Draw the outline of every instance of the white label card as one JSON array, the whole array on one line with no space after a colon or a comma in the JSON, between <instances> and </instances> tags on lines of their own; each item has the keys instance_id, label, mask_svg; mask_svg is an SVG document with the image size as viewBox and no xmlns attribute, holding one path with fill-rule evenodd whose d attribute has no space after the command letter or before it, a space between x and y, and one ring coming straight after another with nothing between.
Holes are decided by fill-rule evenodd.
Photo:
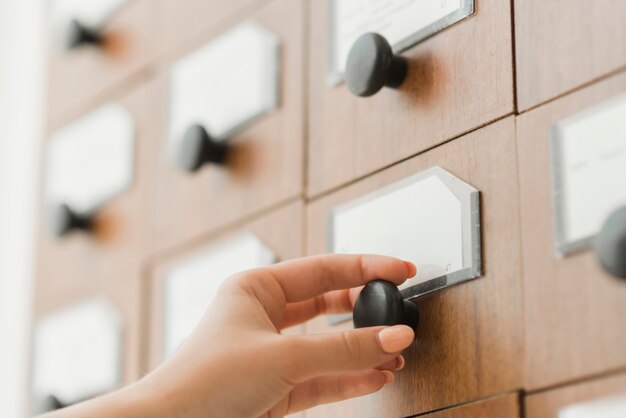
<instances>
[{"instance_id":1,"label":"white label card","mask_svg":"<svg viewBox=\"0 0 626 418\"><path fill-rule=\"evenodd\" d=\"M116 104L106 104L79 120L57 132L50 140L47 152L47 200L53 203L64 203L78 213L89 213L124 191L132 184L134 173L135 128L133 119L127 110Z\"/></svg>"},{"instance_id":2,"label":"white label card","mask_svg":"<svg viewBox=\"0 0 626 418\"><path fill-rule=\"evenodd\" d=\"M558 253L562 255L588 247L600 228L611 212L626 203L626 187L624 187L626 176L626 94L560 121L553 126L551 143L553 163L552 167L555 209L556 247Z\"/></svg>"},{"instance_id":3,"label":"white label card","mask_svg":"<svg viewBox=\"0 0 626 418\"><path fill-rule=\"evenodd\" d=\"M460 20L472 14L474 10L474 0L331 0L331 47L330 67L331 78L336 80L343 74L348 54L355 40L364 33L375 32L385 37L392 46L395 52L399 52L440 31Z\"/></svg>"},{"instance_id":4,"label":"white label card","mask_svg":"<svg viewBox=\"0 0 626 418\"><path fill-rule=\"evenodd\" d=\"M219 287L226 278L244 270L271 265L276 261L276 255L268 248L253 234L244 234L210 246L177 264L166 273L163 284L164 298L163 322L164 326L164 354L166 358L175 352L191 333L198 323L216 294Z\"/></svg>"},{"instance_id":5,"label":"white label card","mask_svg":"<svg viewBox=\"0 0 626 418\"><path fill-rule=\"evenodd\" d=\"M392 256L408 260L416 264L418 273L416 277L409 280L402 285L405 297L416 297L480 275L480 236L478 191L439 167L435 167L335 209L331 215L330 226L331 248L333 252L346 253L374 253Z\"/></svg>"},{"instance_id":6,"label":"white label card","mask_svg":"<svg viewBox=\"0 0 626 418\"><path fill-rule=\"evenodd\" d=\"M570 406L560 410L557 418L622 418L626 417L626 394L620 396L597 400L588 403Z\"/></svg>"},{"instance_id":7,"label":"white label card","mask_svg":"<svg viewBox=\"0 0 626 418\"><path fill-rule=\"evenodd\" d=\"M121 385L122 356L122 321L115 309L108 302L98 299L94 299L66 309L43 318L36 324L34 332L33 365L33 393L36 401L40 401L47 396L53 395L66 405L109 391Z\"/></svg>"},{"instance_id":8,"label":"white label card","mask_svg":"<svg viewBox=\"0 0 626 418\"><path fill-rule=\"evenodd\" d=\"M171 70L170 81L169 147L170 157L175 157L175 146L190 125L201 124L213 138L222 140L261 115L269 112L278 106L279 96L279 42L276 36L257 24L251 22L240 25L175 63Z\"/></svg>"}]
</instances>

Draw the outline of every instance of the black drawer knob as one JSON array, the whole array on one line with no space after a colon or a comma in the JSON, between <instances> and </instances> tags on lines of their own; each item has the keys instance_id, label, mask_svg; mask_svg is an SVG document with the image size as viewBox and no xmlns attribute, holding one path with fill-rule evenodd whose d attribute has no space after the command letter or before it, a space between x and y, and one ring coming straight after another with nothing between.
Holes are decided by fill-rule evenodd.
<instances>
[{"instance_id":1,"label":"black drawer knob","mask_svg":"<svg viewBox=\"0 0 626 418\"><path fill-rule=\"evenodd\" d=\"M607 219L595 240L595 252L601 264L606 271L614 276L622 279L626 279L626 207L622 207L614 211Z\"/></svg>"},{"instance_id":2,"label":"black drawer knob","mask_svg":"<svg viewBox=\"0 0 626 418\"><path fill-rule=\"evenodd\" d=\"M416 305L410 301L404 300L399 290L394 284L384 280L379 279L369 283L363 288L356 301L353 312L353 320L355 328L386 325L387 326L403 324L407 325L416 330L419 322L419 314Z\"/></svg>"},{"instance_id":3,"label":"black drawer knob","mask_svg":"<svg viewBox=\"0 0 626 418\"><path fill-rule=\"evenodd\" d=\"M47 395L43 400L39 408L38 413L42 413L55 411L70 406L60 401L56 396L52 395Z\"/></svg>"},{"instance_id":4,"label":"black drawer knob","mask_svg":"<svg viewBox=\"0 0 626 418\"><path fill-rule=\"evenodd\" d=\"M217 141L211 137L203 126L195 124L187 129L179 145L176 162L179 168L185 171L191 172L195 172L203 165L207 163L225 164L228 152L228 145L222 142Z\"/></svg>"},{"instance_id":5,"label":"black drawer knob","mask_svg":"<svg viewBox=\"0 0 626 418\"><path fill-rule=\"evenodd\" d=\"M403 57L394 55L391 47L384 37L376 33L367 33L358 38L353 45L349 53L346 64L345 77L349 90L357 96L366 97L375 94L384 86L395 88L399 87L405 79L407 71L407 62Z\"/></svg>"},{"instance_id":6,"label":"black drawer knob","mask_svg":"<svg viewBox=\"0 0 626 418\"><path fill-rule=\"evenodd\" d=\"M53 207L50 218L51 231L54 236L60 238L68 234L73 230L89 230L92 225L91 219L90 217L78 214L71 209L67 204L60 204Z\"/></svg>"},{"instance_id":7,"label":"black drawer knob","mask_svg":"<svg viewBox=\"0 0 626 418\"><path fill-rule=\"evenodd\" d=\"M72 50L87 45L93 45L97 46L101 44L103 40L103 38L99 32L86 26L77 20L72 18L66 29L65 37L64 41L65 45L64 45L67 50Z\"/></svg>"}]
</instances>

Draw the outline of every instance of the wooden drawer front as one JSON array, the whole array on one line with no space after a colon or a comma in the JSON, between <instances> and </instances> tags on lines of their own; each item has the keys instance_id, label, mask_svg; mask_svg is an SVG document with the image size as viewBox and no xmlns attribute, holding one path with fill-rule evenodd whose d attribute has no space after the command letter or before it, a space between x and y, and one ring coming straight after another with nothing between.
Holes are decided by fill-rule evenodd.
<instances>
[{"instance_id":1,"label":"wooden drawer front","mask_svg":"<svg viewBox=\"0 0 626 418\"><path fill-rule=\"evenodd\" d=\"M596 380L573 384L569 386L538 393L527 396L525 402L526 418L559 418L559 411L572 405L584 404L605 399L620 397L624 398L626 395L626 376L622 374L621 375L598 379ZM596 417L596 415L585 415L589 417ZM616 417L619 415L610 415ZM597 418L603 418L598 415Z\"/></svg>"},{"instance_id":2,"label":"wooden drawer front","mask_svg":"<svg viewBox=\"0 0 626 418\"><path fill-rule=\"evenodd\" d=\"M183 242L190 238L241 219L258 211L300 195L303 188L303 69L302 49L303 33L303 1L282 0L274 2L246 20L256 24L278 37L280 52L280 77L279 85L280 97L277 107L257 119L230 138L229 145L232 152L225 164L207 163L194 173L185 172L176 166L168 149L168 121L170 101L168 94L169 81L165 75L160 78L158 89L159 99L155 100L151 113L160 130L153 143L158 153L156 179L158 186L154 203L155 225L158 246L162 248ZM204 46L233 27L223 27L171 58L169 65Z\"/></svg>"},{"instance_id":3,"label":"wooden drawer front","mask_svg":"<svg viewBox=\"0 0 626 418\"><path fill-rule=\"evenodd\" d=\"M329 56L329 11L327 1L311 1L310 72L310 97L308 195L312 196L427 149L513 111L513 88L510 3L496 0L476 0L475 14L401 54L408 59L409 64L407 78L398 90L384 88L374 96L365 98L357 97L350 93L344 83L333 87L328 82Z\"/></svg>"},{"instance_id":4,"label":"wooden drawer front","mask_svg":"<svg viewBox=\"0 0 626 418\"><path fill-rule=\"evenodd\" d=\"M49 316L77 306L84 303L90 303L96 301L104 302L113 309L121 331L121 382L120 387L138 380L142 374L140 369L142 324L141 317L143 300L140 277L138 273L119 270L115 273L119 279L106 281L89 278L78 284L68 287L55 286L50 281L38 279L35 284L33 304L34 310L33 322L35 326L42 320ZM80 377L87 387L92 383L88 375ZM59 380L65 381L68 375ZM52 395L64 395L62 392ZM34 411L38 405L32 405ZM72 374L79 373L75 369ZM87 394L91 396L98 394Z\"/></svg>"},{"instance_id":5,"label":"wooden drawer front","mask_svg":"<svg viewBox=\"0 0 626 418\"><path fill-rule=\"evenodd\" d=\"M252 221L234 230L210 238L176 253L169 259L157 262L147 278L150 298L149 349L147 357L147 366L150 371L160 364L168 355L165 348L168 344L164 326L172 317L167 318L164 304L168 296L165 292L166 280L169 274L176 269L186 268L185 272L189 272L189 265L201 257L202 262L206 262L208 258L229 247L229 255L233 251L244 251L245 259L249 259L250 249L238 250L236 246L251 239L258 240L259 244L271 254L263 254L262 259L267 261L268 256L275 257L274 261L280 261L303 256L303 214L304 208L301 202L292 203L269 214ZM240 257L240 264L233 269L241 270L267 264L260 264L256 261L244 266L245 261ZM207 279L220 280L227 277L208 277ZM219 256L223 259L225 255L222 251ZM184 325L190 325L188 320ZM293 332L299 332L298 328ZM181 334L175 330L175 334Z\"/></svg>"},{"instance_id":6,"label":"wooden drawer front","mask_svg":"<svg viewBox=\"0 0 626 418\"><path fill-rule=\"evenodd\" d=\"M526 385L528 389L537 389L626 365L626 324L620 320L626 313L626 285L603 272L592 251L583 251L560 257L555 254L550 139L551 127L558 121L611 99L626 90L626 75L622 74L519 116L517 120L520 190L524 284L526 353Z\"/></svg>"},{"instance_id":7,"label":"wooden drawer front","mask_svg":"<svg viewBox=\"0 0 626 418\"><path fill-rule=\"evenodd\" d=\"M481 277L418 300L420 319L416 343L405 353L407 365L396 377L396 381L378 394L330 406L326 412L341 416L405 416L453 405L517 388L521 386L522 326L518 202L514 117L509 117L347 187L313 202L308 206L307 221L308 253L315 254L327 251L327 222L330 211L340 205L433 166L440 166L479 190L481 198L483 258L483 273ZM324 318L319 318L306 325L309 332L330 332L352 328L351 322L331 327Z\"/></svg>"},{"instance_id":8,"label":"wooden drawer front","mask_svg":"<svg viewBox=\"0 0 626 418\"><path fill-rule=\"evenodd\" d=\"M151 47L156 31L152 15L152 0L126 0L111 16L104 26L102 33L105 40L103 46L83 45L71 50L65 50L58 40L60 29L52 18L48 28L50 43L47 48L48 54L47 112L49 121L54 122L69 111L81 110L86 103L90 104L115 85L121 83L135 75L146 65L152 53Z\"/></svg>"},{"instance_id":9,"label":"wooden drawer front","mask_svg":"<svg viewBox=\"0 0 626 418\"><path fill-rule=\"evenodd\" d=\"M44 174L42 181L42 196L40 204L40 219L38 263L38 276L43 280L50 280L54 285L68 289L84 280L115 281L122 279L115 274L121 269L138 272L142 258L149 253L152 246L150 226L146 220L152 191L150 175L152 162L150 142L154 136L154 128L146 109L147 93L152 90L147 86L143 86L127 96L110 101L127 111L134 123L134 144L132 168L133 172L130 186L114 195L95 210L90 231L74 230L61 237L57 237L52 234L52 220L50 209L50 204L62 202L51 202L48 193L50 179ZM50 142L44 145L42 162L46 165L46 154L50 147ZM86 115L80 115L77 120Z\"/></svg>"},{"instance_id":10,"label":"wooden drawer front","mask_svg":"<svg viewBox=\"0 0 626 418\"><path fill-rule=\"evenodd\" d=\"M623 24L626 14L626 7L621 0L598 2L560 0L548 2L537 0L515 2L515 40L517 71L517 97L519 110L525 110L581 86L622 67L626 66L626 29Z\"/></svg>"}]
</instances>

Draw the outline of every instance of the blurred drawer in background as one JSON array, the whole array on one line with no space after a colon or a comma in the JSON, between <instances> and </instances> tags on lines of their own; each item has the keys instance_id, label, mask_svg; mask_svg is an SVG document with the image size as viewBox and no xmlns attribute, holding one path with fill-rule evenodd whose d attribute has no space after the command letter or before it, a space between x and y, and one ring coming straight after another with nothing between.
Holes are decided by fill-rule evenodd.
<instances>
[{"instance_id":1,"label":"blurred drawer in background","mask_svg":"<svg viewBox=\"0 0 626 418\"><path fill-rule=\"evenodd\" d=\"M168 71L158 78L158 85L150 112L160 131L153 144L157 150L156 199L153 203L157 246L161 249L178 244L300 195L303 188L303 65L304 13L302 1L278 0L232 27L221 27L165 60Z\"/></svg>"},{"instance_id":2,"label":"blurred drawer in background","mask_svg":"<svg viewBox=\"0 0 626 418\"><path fill-rule=\"evenodd\" d=\"M519 403L517 395L512 394L510 395L494 398L488 400L478 401L464 405L428 414L420 415L426 418L475 418L479 417L490 418L516 418L520 417L519 408Z\"/></svg>"},{"instance_id":3,"label":"blurred drawer in background","mask_svg":"<svg viewBox=\"0 0 626 418\"><path fill-rule=\"evenodd\" d=\"M525 400L526 418L617 418L626 416L626 375L621 374L616 376L600 378L595 380L578 383L544 392L528 395Z\"/></svg>"},{"instance_id":4,"label":"blurred drawer in background","mask_svg":"<svg viewBox=\"0 0 626 418\"><path fill-rule=\"evenodd\" d=\"M148 62L152 51L151 46L157 32L152 19L153 2L149 0L104 0L92 1L70 0L50 0L48 28L50 43L47 48L48 54L48 64L47 103L48 121L54 123L67 112L78 111L86 105L92 105L94 100L110 89L136 75Z\"/></svg>"},{"instance_id":5,"label":"blurred drawer in background","mask_svg":"<svg viewBox=\"0 0 626 418\"><path fill-rule=\"evenodd\" d=\"M523 111L597 79L626 65L626 28L623 23L626 18L626 6L622 0L612 0L600 2L590 2L583 0L562 0L547 2L541 0L515 1L515 40L517 71L517 90L518 110Z\"/></svg>"},{"instance_id":6,"label":"blurred drawer in background","mask_svg":"<svg viewBox=\"0 0 626 418\"><path fill-rule=\"evenodd\" d=\"M185 248L166 260L158 260L154 268L150 270L148 280L151 300L149 328L149 351L146 355L147 370L153 370L164 360L176 351L200 320L223 280L234 274L247 269L266 266L276 262L303 256L303 214L304 208L302 202L295 202L243 225L234 230ZM293 332L299 332L297 327Z\"/></svg>"},{"instance_id":7,"label":"blurred drawer in background","mask_svg":"<svg viewBox=\"0 0 626 418\"><path fill-rule=\"evenodd\" d=\"M125 280L99 281L93 278L86 278L82 283L71 288L62 288L37 281L34 300L34 319L32 385L33 397L31 404L32 413L61 408L123 386L137 380L140 376L140 336L142 335L140 321L142 299L139 276L121 270L116 273Z\"/></svg>"},{"instance_id":8,"label":"blurred drawer in background","mask_svg":"<svg viewBox=\"0 0 626 418\"><path fill-rule=\"evenodd\" d=\"M376 2L356 3L346 10L350 3L344 0L310 2L311 15L310 58L310 98L308 195L313 196L417 153L512 112L514 108L510 3L494 0L476 0L474 12L464 20L457 21L467 15L463 10L474 5L474 1L421 2L415 7L412 2L388 2L382 10ZM365 98L357 97L349 91L345 83L334 85L355 36L366 31L379 31L399 50L411 45L410 39L420 39L431 27L442 28L453 22L451 26L401 53L408 62L407 76L398 89L384 88L372 97ZM373 63L365 63L357 59L353 74L364 76L368 64L378 69L368 81L380 80L384 71ZM373 48L372 44L361 44L363 56L384 56L384 49L379 42L377 52L366 50ZM435 19L448 9L453 11L441 19ZM414 27L420 21L419 32L406 30ZM332 41L333 33L338 33L339 41ZM423 22L432 15L433 21Z\"/></svg>"},{"instance_id":9,"label":"blurred drawer in background","mask_svg":"<svg viewBox=\"0 0 626 418\"><path fill-rule=\"evenodd\" d=\"M153 183L150 178L152 162L150 140L155 136L146 109L146 91L150 89L145 86L124 97L113 99L77 117L54 131L44 146L42 161L44 165L40 211L41 227L39 233L38 276L53 286L69 288L86 280L105 281L120 281L115 272L121 270L139 272L141 260L149 253L152 244L148 213Z\"/></svg>"},{"instance_id":10,"label":"blurred drawer in background","mask_svg":"<svg viewBox=\"0 0 626 418\"><path fill-rule=\"evenodd\" d=\"M478 278L417 300L420 318L416 342L405 353L407 362L405 369L397 373L395 382L374 395L321 408L306 416L362 416L395 417L420 413L518 389L522 382L522 315L517 176L515 156L515 136L514 117L509 117L312 202L307 212L308 252L312 255L328 251L327 244L332 241L327 228L330 214L338 207L434 166L439 166L480 191L483 274ZM393 254L398 242L412 239L419 241L421 237L405 237L413 221L407 217L405 229L389 228L387 241L375 247L378 253L383 245ZM326 318L319 318L306 325L309 332L326 332L353 328L351 321L334 326L329 325ZM382 216L363 219L363 228L369 230L378 226L403 224ZM418 272L426 271L434 266L417 264ZM425 242L437 242L424 235ZM416 196L418 205L424 200Z\"/></svg>"},{"instance_id":11,"label":"blurred drawer in background","mask_svg":"<svg viewBox=\"0 0 626 418\"><path fill-rule=\"evenodd\" d=\"M626 323L620 319L626 317L626 284L604 273L590 247L596 234L611 211L626 203L626 193L623 180L626 175L625 149L624 138L626 134L626 74L621 74L519 116L517 121L520 188L526 339L526 388L533 390L626 366Z\"/></svg>"}]
</instances>

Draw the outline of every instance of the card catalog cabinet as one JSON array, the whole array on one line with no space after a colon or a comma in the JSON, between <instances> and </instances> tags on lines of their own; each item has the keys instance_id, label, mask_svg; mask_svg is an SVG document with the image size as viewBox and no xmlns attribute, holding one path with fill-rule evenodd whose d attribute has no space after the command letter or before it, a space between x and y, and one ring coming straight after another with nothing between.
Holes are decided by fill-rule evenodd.
<instances>
[{"instance_id":1,"label":"card catalog cabinet","mask_svg":"<svg viewBox=\"0 0 626 418\"><path fill-rule=\"evenodd\" d=\"M587 114L597 117L617 100L626 93L626 75L622 74L518 116L517 124L523 264L524 299L525 303L526 372L525 387L533 390L626 366L626 324L621 320L626 314L626 287L622 281L610 276L602 270L593 251L584 248L559 256L555 245L556 215L553 172L555 150L550 150L550 140L556 124L567 118L581 119ZM621 195L626 202L622 180L600 178L603 183L581 181L579 187L592 185L594 196L581 197L582 202L565 208L571 219L574 210L583 210L584 220L578 220L574 227L585 226L600 200ZM585 139L592 152L606 133L603 128L597 128ZM588 152L590 161L601 160L598 155ZM579 167L593 169L590 163L581 161ZM616 158L625 158L616 151L609 154ZM610 161L601 162L600 168ZM614 189L606 188L613 183ZM618 139L623 146L623 137Z\"/></svg>"},{"instance_id":2,"label":"card catalog cabinet","mask_svg":"<svg viewBox=\"0 0 626 418\"><path fill-rule=\"evenodd\" d=\"M478 190L480 194L483 266L480 277L417 299L420 321L415 342L405 353L407 363L404 369L396 374L396 381L377 394L327 406L318 416L362 416L395 417L421 413L513 390L521 386L523 353L522 310L520 268L518 199L514 117L509 117L316 200L309 204L307 216L307 249L310 254L326 253L329 240L327 224L331 211L341 205L434 166L439 166ZM307 325L307 332L329 332L352 329L352 321L330 326L326 318L318 318ZM384 217L369 222L385 224Z\"/></svg>"},{"instance_id":3,"label":"card catalog cabinet","mask_svg":"<svg viewBox=\"0 0 626 418\"><path fill-rule=\"evenodd\" d=\"M183 242L301 195L303 187L303 120L304 68L303 64L304 14L303 1L282 0L273 2L259 12L241 19L237 25L218 28L167 59L163 74L158 78L157 98L149 111L158 125L158 135L154 137L153 146L158 154L155 180L158 187L153 207L155 217L154 224L158 247L162 248ZM186 165L183 170L176 162L182 146L196 124L214 119L221 132L218 147L227 147L227 158L199 161L201 167ZM240 48L247 48L232 39L268 40L253 51L268 68L254 68L249 71L278 71L256 82L254 94L239 90L248 79L259 74L234 71L244 69L249 61ZM209 86L194 66L201 65L214 70L219 64L208 66L216 52L225 56L232 44L235 50L227 58L233 67L216 68L218 78L228 79L219 86ZM254 106L241 120L236 113L246 106L248 101L259 103L258 114L253 116ZM278 91L258 91L273 83ZM233 102L231 98L244 95L246 103ZM224 114L221 118L207 112L207 108ZM200 124L202 134L208 130L212 136L211 127ZM210 96L215 89L223 92L224 96ZM221 126L225 119L232 119L229 126ZM232 80L224 75L223 70L234 76ZM259 98L258 94L268 95L267 100ZM237 52L242 60L238 66Z\"/></svg>"},{"instance_id":4,"label":"card catalog cabinet","mask_svg":"<svg viewBox=\"0 0 626 418\"><path fill-rule=\"evenodd\" d=\"M103 104L78 115L64 124L54 128L42 148L42 178L39 209L38 277L52 286L69 289L88 280L104 282L125 280L116 273L120 270L138 272L143 258L150 253L152 245L150 225L147 221L151 194L151 141L155 134L152 121L146 109L146 102L151 89L146 85L121 98L113 98Z\"/></svg>"},{"instance_id":5,"label":"card catalog cabinet","mask_svg":"<svg viewBox=\"0 0 626 418\"><path fill-rule=\"evenodd\" d=\"M334 63L329 60L335 49L343 46L331 41L338 18L331 22L335 13L330 8L344 0L310 2L310 31L309 62L310 74L309 113L308 196L314 196L418 153L512 112L514 108L513 89L511 23L510 3L496 0L482 0L464 3L475 5L473 14L398 54L407 60L406 78L398 89L384 88L372 97L355 97L331 70L344 62L344 55L338 54ZM409 28L423 18L420 8L431 8L464 2L422 3L415 7L416 16L405 23ZM386 26L389 31L400 26L392 17L381 22L374 22L367 30L376 31L378 26ZM358 5L341 16L351 16L361 8L373 8L374 15L380 11L378 4ZM386 8L394 8L394 4L385 4Z\"/></svg>"},{"instance_id":6,"label":"card catalog cabinet","mask_svg":"<svg viewBox=\"0 0 626 418\"><path fill-rule=\"evenodd\" d=\"M120 84L128 86L128 82L137 82L139 73L147 64L153 53L155 35L159 29L153 25L153 0L100 0L87 2L72 0L48 0L47 5L48 22L46 32L48 59L47 107L48 119L53 123L68 112L80 110L110 90L119 90Z\"/></svg>"},{"instance_id":7,"label":"card catalog cabinet","mask_svg":"<svg viewBox=\"0 0 626 418\"><path fill-rule=\"evenodd\" d=\"M177 251L170 257L158 261L150 270L147 278L150 302L149 317L149 350L146 354L147 369L152 370L175 351L195 325L208 305L222 281L231 275L246 269L260 267L293 258L301 257L304 253L303 220L304 207L302 202L296 201L251 221L235 229L186 246ZM202 293L201 298L206 301L198 299L197 293ZM185 300L189 300L187 306L183 305ZM180 298L186 294L193 296ZM291 331L300 332L299 328Z\"/></svg>"},{"instance_id":8,"label":"card catalog cabinet","mask_svg":"<svg viewBox=\"0 0 626 418\"><path fill-rule=\"evenodd\" d=\"M613 0L598 2L590 2L582 0L560 0L547 2L540 0L515 1L515 38L517 77L517 98L519 110L526 110L600 78L608 74L626 66L626 29L623 23L626 18L626 6L622 0Z\"/></svg>"}]
</instances>

